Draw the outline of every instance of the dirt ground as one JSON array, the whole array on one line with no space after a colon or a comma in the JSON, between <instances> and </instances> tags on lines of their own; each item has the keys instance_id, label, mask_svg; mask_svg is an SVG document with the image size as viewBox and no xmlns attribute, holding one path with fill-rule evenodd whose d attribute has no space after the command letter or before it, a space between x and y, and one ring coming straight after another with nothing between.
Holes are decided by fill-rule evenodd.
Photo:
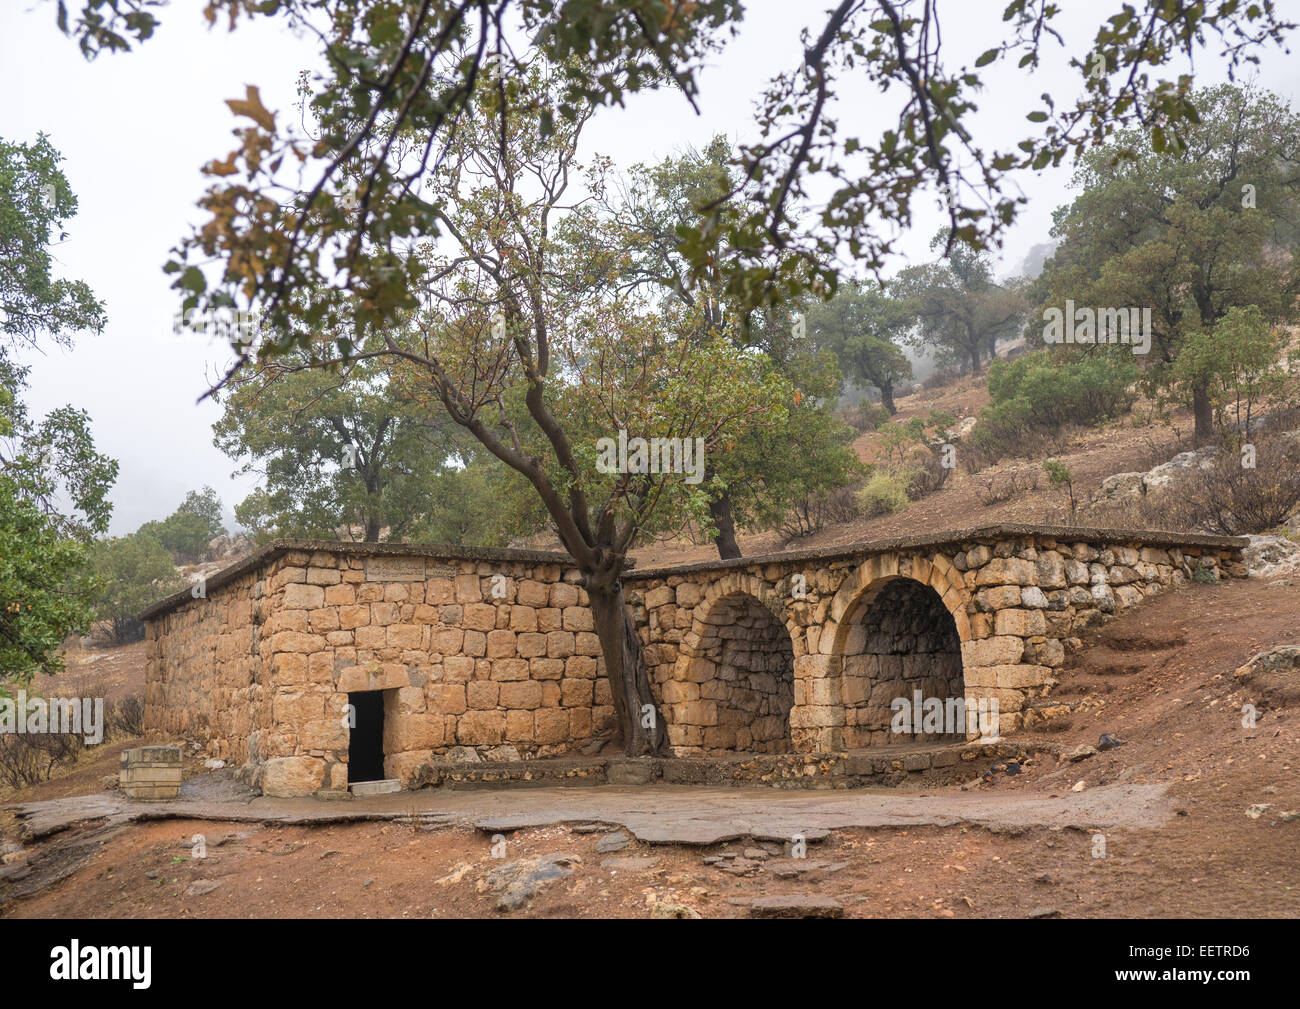
<instances>
[{"instance_id":1,"label":"dirt ground","mask_svg":"<svg viewBox=\"0 0 1300 1009\"><path fill-rule=\"evenodd\" d=\"M1074 762L1049 763L962 786L993 804L1013 796L1056 796L1118 782L1167 783L1175 815L1156 829L986 829L969 825L836 830L795 860L781 844L744 841L701 847L632 843L610 856L595 849L610 828L566 823L514 831L493 851L494 837L470 827L368 822L311 827L170 820L107 829L92 823L6 857L40 861L42 847L80 844L91 854L65 879L33 897L11 901L0 910L3 917L561 917L750 916L754 901L774 897L833 897L846 917L1300 917L1300 797L1300 687L1289 681L1234 681L1233 671L1263 647L1300 640L1300 586L1282 579L1192 586L1154 599L1097 632L1073 659L1054 695L1074 708L1042 737L1073 747L1111 733L1124 745ZM575 855L562 874L514 911L500 911L488 874L515 859ZM1246 702L1259 711L1254 728L1241 725ZM206 840L206 858L194 858L194 837ZM742 859L707 864L705 859L740 852ZM18 829L11 816L0 828L11 839Z\"/></svg>"}]
</instances>

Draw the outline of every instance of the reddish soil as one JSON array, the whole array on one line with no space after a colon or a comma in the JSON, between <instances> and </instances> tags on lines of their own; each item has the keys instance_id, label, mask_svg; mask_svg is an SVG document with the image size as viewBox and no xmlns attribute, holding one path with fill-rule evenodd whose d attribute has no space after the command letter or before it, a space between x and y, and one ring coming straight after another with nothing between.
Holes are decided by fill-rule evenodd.
<instances>
[{"instance_id":1,"label":"reddish soil","mask_svg":"<svg viewBox=\"0 0 1300 1009\"><path fill-rule=\"evenodd\" d=\"M118 700L129 694L143 691L144 671L147 645L144 641L116 648L100 647L84 648L78 645L65 650L65 669L60 674L37 676L28 690L32 694L84 697L104 697L106 701Z\"/></svg>"}]
</instances>

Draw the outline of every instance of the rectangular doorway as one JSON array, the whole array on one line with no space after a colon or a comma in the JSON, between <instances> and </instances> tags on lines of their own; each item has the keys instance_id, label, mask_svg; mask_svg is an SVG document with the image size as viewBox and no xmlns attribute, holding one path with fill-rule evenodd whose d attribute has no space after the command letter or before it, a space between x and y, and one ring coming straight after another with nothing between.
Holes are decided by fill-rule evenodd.
<instances>
[{"instance_id":1,"label":"rectangular doorway","mask_svg":"<svg viewBox=\"0 0 1300 1009\"><path fill-rule=\"evenodd\" d=\"M348 700L355 713L355 724L350 730L348 776L349 784L384 780L383 730L384 726L384 692L379 690L348 693Z\"/></svg>"}]
</instances>

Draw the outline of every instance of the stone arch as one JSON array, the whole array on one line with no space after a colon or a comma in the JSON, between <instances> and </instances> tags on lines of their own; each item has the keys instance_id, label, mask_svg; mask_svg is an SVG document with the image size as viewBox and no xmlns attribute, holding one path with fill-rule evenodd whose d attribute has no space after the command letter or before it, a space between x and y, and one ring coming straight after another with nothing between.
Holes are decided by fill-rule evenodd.
<instances>
[{"instance_id":1,"label":"stone arch","mask_svg":"<svg viewBox=\"0 0 1300 1009\"><path fill-rule=\"evenodd\" d=\"M960 573L946 556L937 553L928 557L885 554L875 556L863 563L846 578L832 599L827 619L821 629L818 649L822 654L841 655L850 629L844 615L853 613L863 600L869 600L882 590L887 582L897 578L909 578L933 589L953 619L961 644L971 640L971 629L968 616L969 595Z\"/></svg>"},{"instance_id":2,"label":"stone arch","mask_svg":"<svg viewBox=\"0 0 1300 1009\"><path fill-rule=\"evenodd\" d=\"M925 596L950 619L954 638L939 649L934 675L899 675L886 682L898 683L913 679L924 689L943 688L944 693L965 698L966 686L960 646L972 638L968 614L969 595L959 573L948 558L940 554L926 556L888 553L869 558L844 579L830 603L825 619L816 631L815 653L806 658L807 675L801 679L810 707L795 713L794 721L802 727L803 745L798 749L825 750L850 749L889 741L878 722L880 707L865 690L871 673L903 673L904 668L917 663L876 662L874 671L857 658L864 643L857 636L866 634L858 620L887 594L910 594L913 606Z\"/></svg>"},{"instance_id":3,"label":"stone arch","mask_svg":"<svg viewBox=\"0 0 1300 1009\"><path fill-rule=\"evenodd\" d=\"M884 578L862 593L840 623L840 694L844 715L841 744L847 749L916 742L953 742L966 737L965 690L961 645L955 622L934 587L904 576Z\"/></svg>"},{"instance_id":4,"label":"stone arch","mask_svg":"<svg viewBox=\"0 0 1300 1009\"><path fill-rule=\"evenodd\" d=\"M684 635L669 680L660 686L669 741L678 754L714 754L728 751L784 753L792 748L790 716L795 696L795 640L801 629L792 619L782 599L766 581L750 575L729 575L710 586L693 610L690 632Z\"/></svg>"}]
</instances>

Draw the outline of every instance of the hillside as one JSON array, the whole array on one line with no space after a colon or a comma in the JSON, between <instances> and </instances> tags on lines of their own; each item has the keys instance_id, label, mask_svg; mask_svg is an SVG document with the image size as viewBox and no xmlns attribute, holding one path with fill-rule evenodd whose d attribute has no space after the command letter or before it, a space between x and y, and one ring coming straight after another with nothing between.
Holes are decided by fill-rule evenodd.
<instances>
[{"instance_id":1,"label":"hillside","mask_svg":"<svg viewBox=\"0 0 1300 1009\"><path fill-rule=\"evenodd\" d=\"M756 555L788 549L831 547L900 535L1005 522L1069 523L1069 509L1064 491L1052 487L1041 465L1048 458L1059 460L1071 470L1076 497L1085 502L1112 474L1147 470L1190 448L1191 411L1175 411L1168 425L1149 422L1142 403L1129 416L1100 428L1063 431L1056 452L1040 458L1010 458L972 475L961 464L961 442L957 444L958 466L943 488L911 504L902 512L829 525L810 536L788 541L773 531L738 536L743 554ZM984 376L967 376L949 385L898 397L895 423L928 415L931 410L946 412L959 420L975 417L989 399ZM712 544L692 544L678 539L639 549L632 554L640 565L701 561L717 558ZM880 454L881 434L873 430L858 436L853 447L863 462L874 462Z\"/></svg>"}]
</instances>

